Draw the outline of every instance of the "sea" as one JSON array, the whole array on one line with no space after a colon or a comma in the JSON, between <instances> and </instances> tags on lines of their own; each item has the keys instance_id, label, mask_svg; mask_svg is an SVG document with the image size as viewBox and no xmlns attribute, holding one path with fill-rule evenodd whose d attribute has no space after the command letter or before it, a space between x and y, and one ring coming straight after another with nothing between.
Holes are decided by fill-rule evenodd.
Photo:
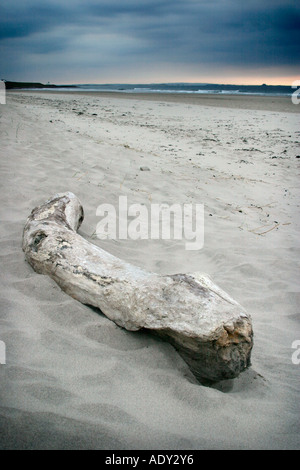
<instances>
[{"instance_id":1,"label":"sea","mask_svg":"<svg viewBox=\"0 0 300 470\"><path fill-rule=\"evenodd\" d=\"M154 84L76 84L76 91L89 91L129 93L159 93L198 94L217 94L240 95L253 95L276 96L290 96L294 92L296 87L279 85L279 86L262 84L263 85L238 85L202 83L158 83ZM68 89L74 92L74 87ZM62 88L65 92L68 88Z\"/></svg>"}]
</instances>

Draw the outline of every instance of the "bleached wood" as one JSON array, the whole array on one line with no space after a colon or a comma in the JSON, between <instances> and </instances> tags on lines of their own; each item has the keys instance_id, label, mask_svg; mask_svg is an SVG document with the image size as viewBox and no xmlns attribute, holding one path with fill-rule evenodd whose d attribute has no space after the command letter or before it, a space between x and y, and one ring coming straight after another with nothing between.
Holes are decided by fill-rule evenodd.
<instances>
[{"instance_id":1,"label":"bleached wood","mask_svg":"<svg viewBox=\"0 0 300 470\"><path fill-rule=\"evenodd\" d=\"M253 338L251 318L238 303L212 282L208 276L199 273L187 274L178 274L165 276L145 271L121 260L89 242L76 233L83 220L83 210L78 198L72 193L68 192L63 194L58 194L33 210L26 223L23 236L23 248L27 260L38 273L48 274L66 293L83 303L97 307L110 319L120 326L132 331L142 329L150 330L168 341L175 347L199 380L216 381L235 377L250 365L250 356L253 343Z\"/></svg>"}]
</instances>

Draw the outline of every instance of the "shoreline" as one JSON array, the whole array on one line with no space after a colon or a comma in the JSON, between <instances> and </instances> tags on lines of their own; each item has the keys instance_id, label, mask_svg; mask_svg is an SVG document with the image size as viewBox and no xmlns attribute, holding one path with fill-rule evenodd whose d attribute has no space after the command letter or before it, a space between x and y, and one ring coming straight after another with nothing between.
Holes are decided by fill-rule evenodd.
<instances>
[{"instance_id":1,"label":"shoreline","mask_svg":"<svg viewBox=\"0 0 300 470\"><path fill-rule=\"evenodd\" d=\"M300 113L300 105L293 104L290 97L277 96L243 95L200 94L156 93L136 93L97 91L79 91L75 90L69 91L59 91L50 89L40 90L28 90L16 89L7 91L7 95L12 94L26 93L62 95L94 97L100 97L117 99L149 101L155 102L176 103L205 106L265 111L283 112L290 113Z\"/></svg>"}]
</instances>

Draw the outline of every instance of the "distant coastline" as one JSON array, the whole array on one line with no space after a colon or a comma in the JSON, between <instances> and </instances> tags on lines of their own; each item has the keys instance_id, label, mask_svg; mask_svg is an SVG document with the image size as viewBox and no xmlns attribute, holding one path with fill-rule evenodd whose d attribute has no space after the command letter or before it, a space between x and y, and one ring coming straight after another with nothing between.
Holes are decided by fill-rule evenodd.
<instances>
[{"instance_id":1,"label":"distant coastline","mask_svg":"<svg viewBox=\"0 0 300 470\"><path fill-rule=\"evenodd\" d=\"M18 82L8 81L4 80L6 89L45 89L70 88L77 88L77 86L75 85L60 85L48 84L44 84L37 82Z\"/></svg>"},{"instance_id":2,"label":"distant coastline","mask_svg":"<svg viewBox=\"0 0 300 470\"><path fill-rule=\"evenodd\" d=\"M291 86L278 85L278 86L262 84L263 85L239 85L217 84L195 83L160 83L138 84L74 84L66 85L46 84L35 82L19 82L5 81L7 90L50 90L63 91L94 92L110 92L130 94L168 94L201 95L205 94L210 95L236 95L281 96L291 96L293 91Z\"/></svg>"}]
</instances>

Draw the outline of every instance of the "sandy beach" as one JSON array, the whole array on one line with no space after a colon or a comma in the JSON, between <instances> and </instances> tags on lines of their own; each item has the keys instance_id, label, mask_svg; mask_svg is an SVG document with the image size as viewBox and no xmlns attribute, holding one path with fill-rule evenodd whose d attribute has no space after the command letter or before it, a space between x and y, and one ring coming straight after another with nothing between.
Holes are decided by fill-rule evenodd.
<instances>
[{"instance_id":1,"label":"sandy beach","mask_svg":"<svg viewBox=\"0 0 300 470\"><path fill-rule=\"evenodd\" d=\"M293 361L293 342L300 340L299 235L300 226L299 207L300 124L299 109L288 97L181 95L13 91L8 93L6 105L0 105L1 157L1 240L1 267L0 340L6 344L6 364L0 364L0 449L103 449L107 450L140 449L300 449L299 400L300 365ZM84 206L85 218L79 232L86 239L132 264L160 274L203 272L241 304L252 317L254 333L252 366L236 379L219 382L208 388L197 382L184 362L171 345L143 332L129 332L120 328L97 311L70 298L49 277L37 274L25 260L21 245L24 225L32 209L57 193L71 191L78 196ZM205 204L205 236L203 249L196 251L185 250L185 240L100 240L96 237L97 207L104 202L118 206L119 195L126 195L130 204L173 203Z\"/></svg>"}]
</instances>

